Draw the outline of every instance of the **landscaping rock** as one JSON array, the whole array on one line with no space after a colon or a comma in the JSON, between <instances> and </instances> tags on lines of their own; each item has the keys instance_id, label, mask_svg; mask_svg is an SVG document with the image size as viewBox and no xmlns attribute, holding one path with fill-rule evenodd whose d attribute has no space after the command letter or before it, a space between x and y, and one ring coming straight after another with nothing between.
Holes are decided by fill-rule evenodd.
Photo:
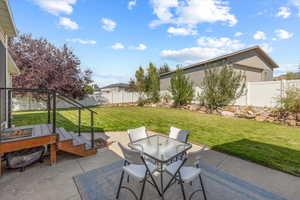
<instances>
[{"instance_id":1,"label":"landscaping rock","mask_svg":"<svg viewBox=\"0 0 300 200\"><path fill-rule=\"evenodd\" d=\"M277 120L273 117L269 117L264 121L271 122L275 122Z\"/></svg>"},{"instance_id":2,"label":"landscaping rock","mask_svg":"<svg viewBox=\"0 0 300 200\"><path fill-rule=\"evenodd\" d=\"M222 111L221 114L222 116L229 117L233 117L236 115L232 112L228 111Z\"/></svg>"},{"instance_id":3,"label":"landscaping rock","mask_svg":"<svg viewBox=\"0 0 300 200\"><path fill-rule=\"evenodd\" d=\"M259 115L255 117L256 122L257 121L261 121L261 122L266 120L267 117Z\"/></svg>"},{"instance_id":4,"label":"landscaping rock","mask_svg":"<svg viewBox=\"0 0 300 200\"><path fill-rule=\"evenodd\" d=\"M296 126L297 123L296 120L286 120L287 125L292 126Z\"/></svg>"},{"instance_id":5,"label":"landscaping rock","mask_svg":"<svg viewBox=\"0 0 300 200\"><path fill-rule=\"evenodd\" d=\"M198 111L199 110L201 106L197 104L193 104L189 106L189 110L194 111Z\"/></svg>"},{"instance_id":6,"label":"landscaping rock","mask_svg":"<svg viewBox=\"0 0 300 200\"><path fill-rule=\"evenodd\" d=\"M286 118L289 120L296 120L296 115L292 113L289 113L288 117Z\"/></svg>"},{"instance_id":7,"label":"landscaping rock","mask_svg":"<svg viewBox=\"0 0 300 200\"><path fill-rule=\"evenodd\" d=\"M297 113L296 116L296 120L299 121L300 121L300 113Z\"/></svg>"},{"instance_id":8,"label":"landscaping rock","mask_svg":"<svg viewBox=\"0 0 300 200\"><path fill-rule=\"evenodd\" d=\"M204 106L200 106L199 111L207 113L208 111L208 109Z\"/></svg>"},{"instance_id":9,"label":"landscaping rock","mask_svg":"<svg viewBox=\"0 0 300 200\"><path fill-rule=\"evenodd\" d=\"M254 114L254 112L250 110L248 110L247 113L248 115L253 116Z\"/></svg>"}]
</instances>

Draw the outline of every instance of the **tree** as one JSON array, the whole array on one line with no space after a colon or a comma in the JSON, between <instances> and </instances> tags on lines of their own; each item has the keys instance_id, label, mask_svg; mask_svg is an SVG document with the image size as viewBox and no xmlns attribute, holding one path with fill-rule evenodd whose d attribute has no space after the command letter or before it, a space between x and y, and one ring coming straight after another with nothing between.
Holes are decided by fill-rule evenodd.
<instances>
[{"instance_id":1,"label":"tree","mask_svg":"<svg viewBox=\"0 0 300 200\"><path fill-rule=\"evenodd\" d=\"M246 93L246 79L245 75L241 72L236 72L231 65L222 64L222 66L217 66L204 71L204 75L205 73L203 80L201 84L202 94L201 92L200 98L201 102L206 105L211 109L216 109L216 108L225 106L231 103Z\"/></svg>"},{"instance_id":2,"label":"tree","mask_svg":"<svg viewBox=\"0 0 300 200\"><path fill-rule=\"evenodd\" d=\"M130 79L129 84L129 86L128 91L131 92L136 92L137 91L137 87L135 82L134 79Z\"/></svg>"},{"instance_id":3,"label":"tree","mask_svg":"<svg viewBox=\"0 0 300 200\"><path fill-rule=\"evenodd\" d=\"M158 103L160 100L160 81L159 74L156 67L153 63L150 62L148 67L147 70L147 74L145 78L145 91L147 95L148 100L153 103Z\"/></svg>"},{"instance_id":4,"label":"tree","mask_svg":"<svg viewBox=\"0 0 300 200\"><path fill-rule=\"evenodd\" d=\"M170 86L169 91L172 95L172 98L176 106L180 106L188 103L192 101L194 96L193 84L191 80L183 74L183 70L179 68L178 67L176 71L172 76L170 82Z\"/></svg>"},{"instance_id":5,"label":"tree","mask_svg":"<svg viewBox=\"0 0 300 200\"><path fill-rule=\"evenodd\" d=\"M137 91L141 94L140 95L144 92L145 92L145 74L144 69L140 66L138 70L137 70L135 74L136 81L135 85L136 83L136 87Z\"/></svg>"},{"instance_id":6,"label":"tree","mask_svg":"<svg viewBox=\"0 0 300 200\"><path fill-rule=\"evenodd\" d=\"M171 70L168 64L165 63L165 64L160 67L159 70L159 74L163 74L171 71Z\"/></svg>"},{"instance_id":7,"label":"tree","mask_svg":"<svg viewBox=\"0 0 300 200\"><path fill-rule=\"evenodd\" d=\"M60 49L52 44L45 38L34 39L31 34L21 34L16 38L9 41L9 50L21 72L20 76L13 77L13 87L18 88L28 88L49 89L53 89L73 98L82 97L86 94L85 86L92 83L91 76L92 72L90 70L82 71L80 70L81 63L79 59L68 46L64 45Z\"/></svg>"}]
</instances>

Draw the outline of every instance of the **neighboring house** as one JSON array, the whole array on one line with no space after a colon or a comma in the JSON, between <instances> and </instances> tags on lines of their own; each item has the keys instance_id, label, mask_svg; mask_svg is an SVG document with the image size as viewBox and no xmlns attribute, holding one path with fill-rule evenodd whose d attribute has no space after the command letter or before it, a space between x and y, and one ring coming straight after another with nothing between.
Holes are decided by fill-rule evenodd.
<instances>
[{"instance_id":1,"label":"neighboring house","mask_svg":"<svg viewBox=\"0 0 300 200\"><path fill-rule=\"evenodd\" d=\"M195 87L199 87L201 83L204 76L204 71L209 68L221 66L223 62L224 63L232 64L233 67L237 70L245 73L246 79L247 82L268 81L272 81L273 77L273 69L279 67L272 59L272 58L265 53L258 45L253 47L249 48L235 52L209 60L193 64L183 68L184 74L189 77L192 82L193 82ZM166 73L160 75L160 87L161 91L166 90L170 87L170 79L174 71Z\"/></svg>"},{"instance_id":2,"label":"neighboring house","mask_svg":"<svg viewBox=\"0 0 300 200\"><path fill-rule=\"evenodd\" d=\"M103 87L96 91L98 91L108 93L115 92L119 92L124 91L124 92L129 90L129 84L123 83L118 83L116 84L112 84L105 87Z\"/></svg>"},{"instance_id":3,"label":"neighboring house","mask_svg":"<svg viewBox=\"0 0 300 200\"><path fill-rule=\"evenodd\" d=\"M12 76L19 74L19 70L13 60L8 51L7 42L9 38L16 36L17 31L16 30L12 15L7 0L0 0L0 88L7 88L12 87ZM7 100L8 96L6 90L0 90L0 129L6 126L8 112L7 111L8 106L7 105Z\"/></svg>"}]
</instances>

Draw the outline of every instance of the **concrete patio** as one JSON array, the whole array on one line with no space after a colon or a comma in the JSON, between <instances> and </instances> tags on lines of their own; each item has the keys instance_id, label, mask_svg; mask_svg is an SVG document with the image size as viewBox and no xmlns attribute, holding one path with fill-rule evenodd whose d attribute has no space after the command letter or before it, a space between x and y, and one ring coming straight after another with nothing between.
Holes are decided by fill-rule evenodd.
<instances>
[{"instance_id":1,"label":"concrete patio","mask_svg":"<svg viewBox=\"0 0 300 200\"><path fill-rule=\"evenodd\" d=\"M119 147L116 142L120 142L126 145L129 141L126 132L108 132L106 133L97 133L96 137L103 137L111 141L115 141L109 148L100 149L96 155L88 157L81 158L64 153L59 153L57 164L52 167L47 163L38 163L28 168L23 173L16 170L6 170L0 180L0 199L7 200L32 200L49 199L72 200L81 199L73 180L73 176L98 168L122 159ZM218 152L210 150L206 150L203 154L203 163L213 166L241 179L292 200L299 200L300 192L300 178L274 170L249 162ZM192 151L201 147L194 145Z\"/></svg>"}]
</instances>

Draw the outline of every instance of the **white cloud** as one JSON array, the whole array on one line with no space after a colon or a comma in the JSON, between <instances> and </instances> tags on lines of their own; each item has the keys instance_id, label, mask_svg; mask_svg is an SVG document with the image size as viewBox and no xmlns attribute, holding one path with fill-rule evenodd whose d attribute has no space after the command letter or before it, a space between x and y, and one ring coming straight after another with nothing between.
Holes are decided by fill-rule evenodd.
<instances>
[{"instance_id":1,"label":"white cloud","mask_svg":"<svg viewBox=\"0 0 300 200\"><path fill-rule=\"evenodd\" d=\"M292 4L298 8L299 10L299 17L300 15L300 0L290 0Z\"/></svg>"},{"instance_id":2,"label":"white cloud","mask_svg":"<svg viewBox=\"0 0 300 200\"><path fill-rule=\"evenodd\" d=\"M60 17L59 20L59 25L63 26L66 30L67 29L75 30L79 29L79 25L74 21L73 21L69 18L64 17Z\"/></svg>"},{"instance_id":3,"label":"white cloud","mask_svg":"<svg viewBox=\"0 0 300 200\"><path fill-rule=\"evenodd\" d=\"M147 49L147 46L144 44L141 43L137 46L129 46L128 49L134 50L138 50L142 51Z\"/></svg>"},{"instance_id":4,"label":"white cloud","mask_svg":"<svg viewBox=\"0 0 300 200\"><path fill-rule=\"evenodd\" d=\"M227 3L217 0L184 0L179 2L179 0L151 0L154 12L158 19L151 22L150 26L154 27L161 24L167 24L172 23L170 24L184 25L195 26L201 23L205 23L206 22L210 23L219 22L225 22L229 24L229 26L234 26L237 22L236 16L230 13L230 8Z\"/></svg>"},{"instance_id":5,"label":"white cloud","mask_svg":"<svg viewBox=\"0 0 300 200\"><path fill-rule=\"evenodd\" d=\"M44 10L54 15L58 15L61 13L66 14L70 14L73 12L73 8L72 6L78 1L76 0L33 0L33 2L34 2L38 5Z\"/></svg>"},{"instance_id":6,"label":"white cloud","mask_svg":"<svg viewBox=\"0 0 300 200\"><path fill-rule=\"evenodd\" d=\"M278 39L289 39L293 37L293 33L289 33L288 31L281 29L279 29L275 31L276 36L277 34Z\"/></svg>"},{"instance_id":7,"label":"white cloud","mask_svg":"<svg viewBox=\"0 0 300 200\"><path fill-rule=\"evenodd\" d=\"M98 43L96 41L92 40L83 40L78 38L74 38L72 39L68 39L65 41L74 43L87 44L91 44L92 45Z\"/></svg>"},{"instance_id":8,"label":"white cloud","mask_svg":"<svg viewBox=\"0 0 300 200\"><path fill-rule=\"evenodd\" d=\"M137 2L137 0L132 0L128 2L128 8L129 10L133 9L134 5L135 6Z\"/></svg>"},{"instance_id":9,"label":"white cloud","mask_svg":"<svg viewBox=\"0 0 300 200\"><path fill-rule=\"evenodd\" d=\"M245 45L238 40L233 40L229 38L225 37L216 38L208 37L200 37L197 41L197 43L201 46L211 48L220 48L227 51L231 51L238 50L244 47Z\"/></svg>"},{"instance_id":10,"label":"white cloud","mask_svg":"<svg viewBox=\"0 0 300 200\"><path fill-rule=\"evenodd\" d=\"M115 50L120 50L125 48L123 44L118 42L114 44L114 46L113 44L111 48Z\"/></svg>"},{"instance_id":11,"label":"white cloud","mask_svg":"<svg viewBox=\"0 0 300 200\"><path fill-rule=\"evenodd\" d=\"M197 31L190 28L183 28L169 27L167 31L168 33L176 36L180 36L195 35L197 34Z\"/></svg>"},{"instance_id":12,"label":"white cloud","mask_svg":"<svg viewBox=\"0 0 300 200\"><path fill-rule=\"evenodd\" d=\"M102 24L102 28L107 31L114 31L117 25L116 22L110 19L106 18L102 18L101 21Z\"/></svg>"},{"instance_id":13,"label":"white cloud","mask_svg":"<svg viewBox=\"0 0 300 200\"><path fill-rule=\"evenodd\" d=\"M204 37L200 37L197 41L197 42L199 46L195 47L187 48L176 50L165 50L161 51L161 57L166 59L171 60L182 63L189 64L195 62L197 62L209 59L222 55L238 50L245 47L245 45L238 40L233 40L229 38L224 37L218 38Z\"/></svg>"},{"instance_id":14,"label":"white cloud","mask_svg":"<svg viewBox=\"0 0 300 200\"><path fill-rule=\"evenodd\" d=\"M271 45L267 43L264 43L259 46L267 53L271 53L273 50L272 46Z\"/></svg>"},{"instance_id":15,"label":"white cloud","mask_svg":"<svg viewBox=\"0 0 300 200\"><path fill-rule=\"evenodd\" d=\"M261 31L257 31L253 36L254 39L257 40L266 40L267 38L265 33Z\"/></svg>"},{"instance_id":16,"label":"white cloud","mask_svg":"<svg viewBox=\"0 0 300 200\"><path fill-rule=\"evenodd\" d=\"M288 73L289 72L293 72L295 73L299 71L299 64L282 64L284 65L280 65L280 67L275 69L274 72L276 76Z\"/></svg>"},{"instance_id":17,"label":"white cloud","mask_svg":"<svg viewBox=\"0 0 300 200\"><path fill-rule=\"evenodd\" d=\"M161 57L165 59L171 60L182 63L189 64L194 62L198 62L204 60L215 57L219 55L224 54L227 52L225 51L220 49L214 48L207 48L197 47L194 47L190 48L186 48L178 50L165 50L161 51Z\"/></svg>"},{"instance_id":18,"label":"white cloud","mask_svg":"<svg viewBox=\"0 0 300 200\"><path fill-rule=\"evenodd\" d=\"M290 8L286 7L280 7L276 16L279 17L281 17L285 19L289 17L290 17L291 13Z\"/></svg>"},{"instance_id":19,"label":"white cloud","mask_svg":"<svg viewBox=\"0 0 300 200\"><path fill-rule=\"evenodd\" d=\"M147 49L147 46L146 45L141 43L142 44L140 44L134 49L139 50L141 50L142 51Z\"/></svg>"},{"instance_id":20,"label":"white cloud","mask_svg":"<svg viewBox=\"0 0 300 200\"><path fill-rule=\"evenodd\" d=\"M241 32L237 32L233 35L236 37L239 37L243 35L243 33Z\"/></svg>"}]
</instances>

